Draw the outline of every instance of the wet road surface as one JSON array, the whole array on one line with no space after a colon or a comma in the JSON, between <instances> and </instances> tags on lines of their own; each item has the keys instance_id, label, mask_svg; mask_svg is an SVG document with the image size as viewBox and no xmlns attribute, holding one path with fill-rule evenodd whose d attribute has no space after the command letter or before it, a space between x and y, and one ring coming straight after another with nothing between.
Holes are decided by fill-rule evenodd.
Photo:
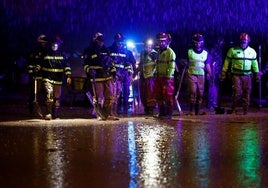
<instances>
[{"instance_id":1,"label":"wet road surface","mask_svg":"<svg viewBox=\"0 0 268 188\"><path fill-rule=\"evenodd\" d=\"M268 187L268 118L266 112L251 112L248 116L238 115L208 115L191 117L187 116L174 116L172 120L158 120L141 116L124 117L117 121L98 121L94 119L88 119L83 116L50 121L29 118L24 115L12 116L13 120L8 120L11 113L5 113L0 124L0 187L94 187L146 187L150 188L173 187ZM72 109L72 115L82 114L80 110Z\"/></svg>"}]
</instances>

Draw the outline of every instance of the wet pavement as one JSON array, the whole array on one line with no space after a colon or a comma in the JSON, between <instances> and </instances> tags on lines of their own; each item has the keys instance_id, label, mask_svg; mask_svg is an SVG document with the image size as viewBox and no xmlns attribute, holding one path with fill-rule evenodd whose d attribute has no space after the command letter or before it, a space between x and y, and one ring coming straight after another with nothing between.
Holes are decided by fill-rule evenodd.
<instances>
[{"instance_id":1,"label":"wet pavement","mask_svg":"<svg viewBox=\"0 0 268 188\"><path fill-rule=\"evenodd\" d=\"M144 187L148 188L175 187L268 187L268 123L267 108L259 110L252 108L247 116L223 114L219 115L187 116L179 116L175 114L172 120L160 120L140 115L133 115L121 117L119 121L98 121L89 117L86 107L62 107L63 118L57 120L47 121L29 116L26 106L22 103L9 104L1 101L0 132L0 187L50 187L126 187Z\"/></svg>"}]
</instances>

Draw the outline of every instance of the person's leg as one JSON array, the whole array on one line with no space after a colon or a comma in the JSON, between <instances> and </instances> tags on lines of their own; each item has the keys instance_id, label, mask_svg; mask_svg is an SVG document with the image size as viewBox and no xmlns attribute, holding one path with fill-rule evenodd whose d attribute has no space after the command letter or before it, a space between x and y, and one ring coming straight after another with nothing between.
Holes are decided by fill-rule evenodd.
<instances>
[{"instance_id":1,"label":"person's leg","mask_svg":"<svg viewBox=\"0 0 268 188\"><path fill-rule=\"evenodd\" d=\"M46 97L46 113L45 118L46 120L50 120L52 119L52 115L53 101L54 95L53 88L54 90L53 86L54 85L48 82L44 82L44 86Z\"/></svg>"},{"instance_id":2,"label":"person's leg","mask_svg":"<svg viewBox=\"0 0 268 188\"><path fill-rule=\"evenodd\" d=\"M58 118L59 111L60 107L61 106L60 101L62 90L62 86L60 85L54 85L53 88L54 86L53 92L54 90L54 94L53 103L54 101L52 108L52 119L54 119Z\"/></svg>"}]
</instances>

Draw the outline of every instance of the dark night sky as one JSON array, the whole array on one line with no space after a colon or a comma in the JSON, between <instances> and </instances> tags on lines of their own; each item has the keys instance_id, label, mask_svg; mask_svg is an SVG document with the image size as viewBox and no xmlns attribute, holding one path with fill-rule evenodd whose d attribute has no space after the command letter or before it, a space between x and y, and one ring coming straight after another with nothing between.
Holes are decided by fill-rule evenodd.
<instances>
[{"instance_id":1,"label":"dark night sky","mask_svg":"<svg viewBox=\"0 0 268 188\"><path fill-rule=\"evenodd\" d=\"M113 35L117 32L121 32L128 37L140 42L147 36L154 36L161 31L169 31L173 37L173 46L177 48L185 48L190 41L192 34L196 32L204 33L207 45L214 42L214 39L219 36L223 36L228 40L236 40L241 32L246 31L252 36L253 42L258 43L263 43L267 41L268 21L267 22L268 8L268 0L251 1L247 0L234 1L224 0L216 1L208 0L204 1L198 0L145 0L141 1L135 0L64 0L3 0L0 5L1 23L1 38L2 44L7 48L1 50L1 54L10 54L11 52L17 56L25 53L30 49L38 34L43 33L50 35L59 34L64 41L64 46L67 51L81 51L86 47L92 34L99 31L105 34L106 38L106 45L111 45Z\"/></svg>"}]
</instances>

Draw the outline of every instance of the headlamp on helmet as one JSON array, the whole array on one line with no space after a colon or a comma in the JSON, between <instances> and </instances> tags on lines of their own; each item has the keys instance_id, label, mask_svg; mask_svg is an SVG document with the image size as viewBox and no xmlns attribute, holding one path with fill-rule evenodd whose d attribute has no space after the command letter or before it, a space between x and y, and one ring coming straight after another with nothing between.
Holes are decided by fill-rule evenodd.
<instances>
[{"instance_id":1,"label":"headlamp on helmet","mask_svg":"<svg viewBox=\"0 0 268 188\"><path fill-rule=\"evenodd\" d=\"M37 37L37 42L42 43L47 43L48 41L48 39L46 35L42 34Z\"/></svg>"},{"instance_id":2,"label":"headlamp on helmet","mask_svg":"<svg viewBox=\"0 0 268 188\"><path fill-rule=\"evenodd\" d=\"M103 34L99 32L95 33L95 35L93 37L93 41L98 41L96 40L100 41L104 41Z\"/></svg>"},{"instance_id":3,"label":"headlamp on helmet","mask_svg":"<svg viewBox=\"0 0 268 188\"><path fill-rule=\"evenodd\" d=\"M125 37L120 33L116 33L114 37L114 40L117 42L124 42L125 41Z\"/></svg>"},{"instance_id":4,"label":"headlamp on helmet","mask_svg":"<svg viewBox=\"0 0 268 188\"><path fill-rule=\"evenodd\" d=\"M197 52L201 52L203 50L204 44L204 39L203 35L202 35L198 33L197 33L193 35L192 39L194 46L194 50Z\"/></svg>"},{"instance_id":5,"label":"headlamp on helmet","mask_svg":"<svg viewBox=\"0 0 268 188\"><path fill-rule=\"evenodd\" d=\"M149 38L150 39L145 40L144 44L147 46L153 46L154 44L154 43L153 39Z\"/></svg>"},{"instance_id":6,"label":"headlamp on helmet","mask_svg":"<svg viewBox=\"0 0 268 188\"><path fill-rule=\"evenodd\" d=\"M203 42L204 40L204 38L202 34L197 33L193 35L192 40L192 41L196 43L199 42Z\"/></svg>"},{"instance_id":7,"label":"headlamp on helmet","mask_svg":"<svg viewBox=\"0 0 268 188\"><path fill-rule=\"evenodd\" d=\"M247 40L249 43L250 41L250 36L246 33L241 33L240 36L240 41Z\"/></svg>"},{"instance_id":8,"label":"headlamp on helmet","mask_svg":"<svg viewBox=\"0 0 268 188\"><path fill-rule=\"evenodd\" d=\"M158 34L156 38L157 38L158 41L164 41L169 39L169 35L166 33L162 32Z\"/></svg>"}]
</instances>

